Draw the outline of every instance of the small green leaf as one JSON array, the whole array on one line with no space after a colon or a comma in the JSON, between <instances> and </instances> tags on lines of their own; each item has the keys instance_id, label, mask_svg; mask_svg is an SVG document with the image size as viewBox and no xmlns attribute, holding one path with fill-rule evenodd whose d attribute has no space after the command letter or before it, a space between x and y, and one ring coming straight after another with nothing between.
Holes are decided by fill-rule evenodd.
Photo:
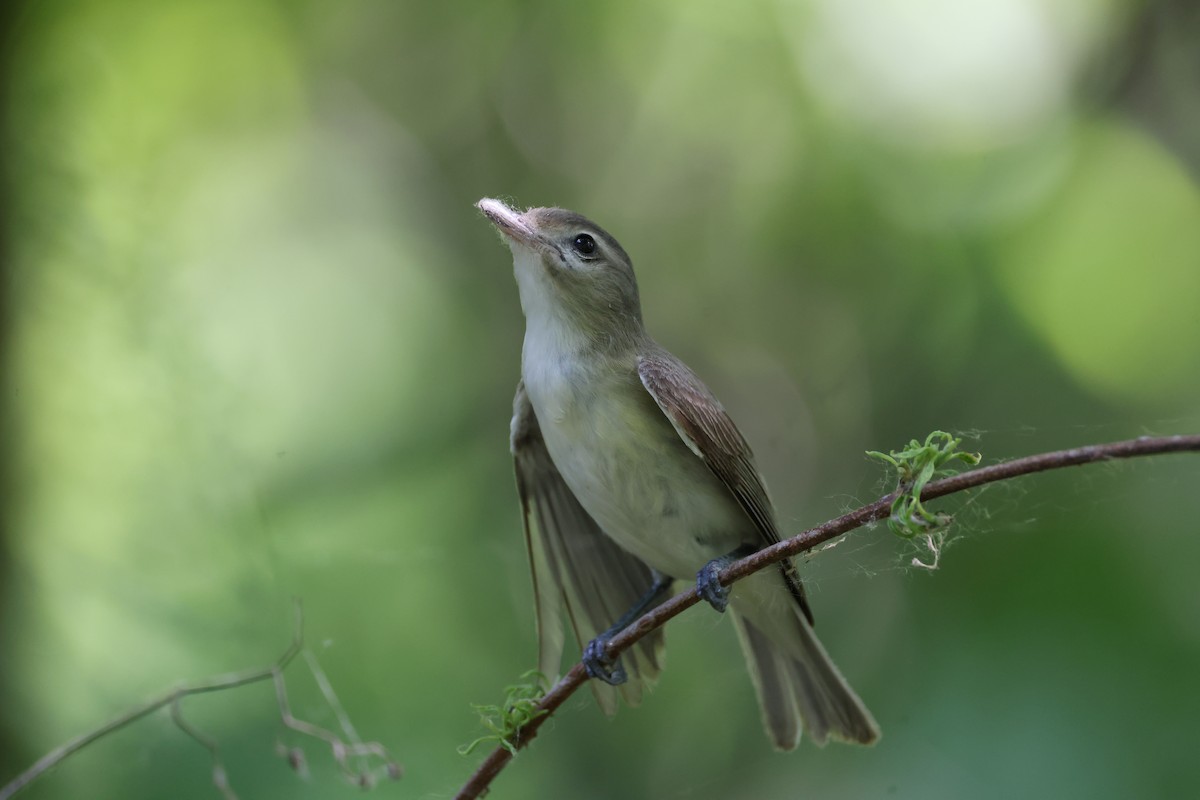
<instances>
[{"instance_id":1,"label":"small green leaf","mask_svg":"<svg viewBox=\"0 0 1200 800\"><path fill-rule=\"evenodd\" d=\"M486 742L495 742L516 756L516 738L522 727L547 712L537 707L545 693L548 682L545 676L536 670L530 670L519 677L527 682L508 686L505 690L506 697L502 706L472 704L472 708L479 714L481 723L490 732L464 745L460 745L456 750L461 755L468 755L479 745Z\"/></svg>"},{"instance_id":2,"label":"small green leaf","mask_svg":"<svg viewBox=\"0 0 1200 800\"><path fill-rule=\"evenodd\" d=\"M867 456L888 465L897 475L897 496L892 504L888 521L889 529L902 538L911 539L919 535L928 535L948 527L952 521L951 515L931 513L921 502L921 492L932 479L954 473L953 462L958 461L974 467L981 459L980 454L957 450L962 440L942 431L934 431L928 435L923 443L911 440L906 448L886 454L878 451L867 451Z\"/></svg>"}]
</instances>

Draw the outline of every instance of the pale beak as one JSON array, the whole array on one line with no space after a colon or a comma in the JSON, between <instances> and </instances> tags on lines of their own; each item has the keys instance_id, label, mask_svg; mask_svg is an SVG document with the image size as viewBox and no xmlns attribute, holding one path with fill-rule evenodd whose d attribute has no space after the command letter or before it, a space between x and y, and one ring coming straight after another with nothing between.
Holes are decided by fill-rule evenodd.
<instances>
[{"instance_id":1,"label":"pale beak","mask_svg":"<svg viewBox=\"0 0 1200 800\"><path fill-rule=\"evenodd\" d=\"M488 198L483 198L476 205L506 238L521 244L532 246L544 244L542 237L524 221L522 215L499 200Z\"/></svg>"}]
</instances>

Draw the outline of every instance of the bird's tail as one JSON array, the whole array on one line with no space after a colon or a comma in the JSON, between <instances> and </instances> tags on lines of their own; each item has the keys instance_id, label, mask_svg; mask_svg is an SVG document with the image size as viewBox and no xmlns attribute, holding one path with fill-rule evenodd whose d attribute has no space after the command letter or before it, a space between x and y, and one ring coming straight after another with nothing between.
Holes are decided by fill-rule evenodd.
<instances>
[{"instance_id":1,"label":"bird's tail","mask_svg":"<svg viewBox=\"0 0 1200 800\"><path fill-rule=\"evenodd\" d=\"M873 744L879 737L879 729L871 714L838 671L814 633L797 603L774 603L765 618L760 612L748 617L732 603L730 609L760 704L764 727L777 749L791 750L798 744L802 727L817 745L823 746L829 738L860 744ZM752 611L763 611L759 606Z\"/></svg>"}]
</instances>

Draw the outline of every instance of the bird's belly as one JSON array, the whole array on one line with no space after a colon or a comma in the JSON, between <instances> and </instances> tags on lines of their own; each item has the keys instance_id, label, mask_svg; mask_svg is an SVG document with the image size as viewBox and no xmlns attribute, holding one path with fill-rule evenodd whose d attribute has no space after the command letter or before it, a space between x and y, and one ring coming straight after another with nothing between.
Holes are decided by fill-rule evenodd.
<instances>
[{"instance_id":1,"label":"bird's belly","mask_svg":"<svg viewBox=\"0 0 1200 800\"><path fill-rule=\"evenodd\" d=\"M726 488L685 444L640 384L579 395L572 391L551 397L530 392L548 450L565 481L596 523L618 544L663 574L688 580L707 562L756 539L752 524Z\"/></svg>"}]
</instances>

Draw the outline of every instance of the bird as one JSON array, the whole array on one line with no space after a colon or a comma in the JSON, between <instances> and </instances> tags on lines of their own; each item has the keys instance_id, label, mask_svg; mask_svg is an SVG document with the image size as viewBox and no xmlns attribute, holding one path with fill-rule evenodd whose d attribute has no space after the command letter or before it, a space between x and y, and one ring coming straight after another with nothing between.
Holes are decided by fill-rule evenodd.
<instances>
[{"instance_id":1,"label":"bird","mask_svg":"<svg viewBox=\"0 0 1200 800\"><path fill-rule=\"evenodd\" d=\"M615 713L618 695L635 707L663 669L664 639L661 628L642 638L618 659L608 658L607 642L640 615L661 601L677 580L694 580L699 595L718 611L729 610L757 697L765 732L777 750L794 750L804 733L819 746L830 740L872 745L880 736L877 722L835 666L813 631L813 616L794 562L788 559L725 588L717 581L720 570L739 558L781 540L776 513L749 445L725 409L695 373L647 334L631 258L614 237L586 217L563 208L537 207L522 211L486 197L476 204L510 249L525 325L520 378L514 398L510 441L532 575L539 644L539 671L557 676L565 643L564 612L578 641L596 699L604 713Z\"/></svg>"}]
</instances>

